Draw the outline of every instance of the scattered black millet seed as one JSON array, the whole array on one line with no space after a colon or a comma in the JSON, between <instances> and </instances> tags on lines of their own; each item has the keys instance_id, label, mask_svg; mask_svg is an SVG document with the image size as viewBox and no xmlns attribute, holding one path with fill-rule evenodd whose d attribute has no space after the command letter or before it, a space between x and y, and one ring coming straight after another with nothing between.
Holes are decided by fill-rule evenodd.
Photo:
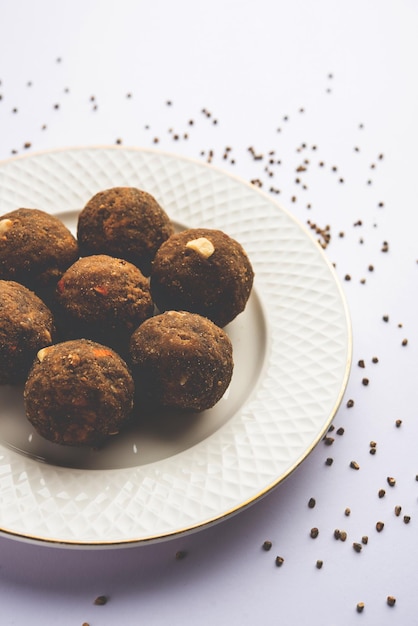
<instances>
[{"instance_id":1,"label":"scattered black millet seed","mask_svg":"<svg viewBox=\"0 0 418 626\"><path fill-rule=\"evenodd\" d=\"M104 595L101 595L97 597L96 598L94 601L94 605L100 606L105 605L108 601L108 597Z\"/></svg>"},{"instance_id":2,"label":"scattered black millet seed","mask_svg":"<svg viewBox=\"0 0 418 626\"><path fill-rule=\"evenodd\" d=\"M277 567L281 567L282 566L284 562L284 558L280 556L277 556L275 560L275 563Z\"/></svg>"},{"instance_id":3,"label":"scattered black millet seed","mask_svg":"<svg viewBox=\"0 0 418 626\"><path fill-rule=\"evenodd\" d=\"M268 551L272 548L272 542L270 540L266 540L262 545L263 550Z\"/></svg>"},{"instance_id":4,"label":"scattered black millet seed","mask_svg":"<svg viewBox=\"0 0 418 626\"><path fill-rule=\"evenodd\" d=\"M358 553L360 553L362 549L362 544L357 542L354 542L353 545L353 549Z\"/></svg>"},{"instance_id":5,"label":"scattered black millet seed","mask_svg":"<svg viewBox=\"0 0 418 626\"><path fill-rule=\"evenodd\" d=\"M376 453L376 448L370 448L369 452L371 455L375 455Z\"/></svg>"},{"instance_id":6,"label":"scattered black millet seed","mask_svg":"<svg viewBox=\"0 0 418 626\"><path fill-rule=\"evenodd\" d=\"M361 469L360 468L359 464L355 461L351 461L350 464L350 468L357 470Z\"/></svg>"},{"instance_id":7,"label":"scattered black millet seed","mask_svg":"<svg viewBox=\"0 0 418 626\"><path fill-rule=\"evenodd\" d=\"M405 524L409 524L409 523L411 519L412 518L408 515L404 515L403 520Z\"/></svg>"},{"instance_id":8,"label":"scattered black millet seed","mask_svg":"<svg viewBox=\"0 0 418 626\"><path fill-rule=\"evenodd\" d=\"M345 516L348 516L346 517L350 516L351 512L351 509L348 507L347 507L344 512Z\"/></svg>"},{"instance_id":9,"label":"scattered black millet seed","mask_svg":"<svg viewBox=\"0 0 418 626\"><path fill-rule=\"evenodd\" d=\"M359 602L358 604L357 602L356 609L359 614L360 613L364 611L365 606L364 602Z\"/></svg>"},{"instance_id":10,"label":"scattered black millet seed","mask_svg":"<svg viewBox=\"0 0 418 626\"><path fill-rule=\"evenodd\" d=\"M402 341L402 346L406 346L408 343L408 339L404 338Z\"/></svg>"},{"instance_id":11,"label":"scattered black millet seed","mask_svg":"<svg viewBox=\"0 0 418 626\"><path fill-rule=\"evenodd\" d=\"M328 433L333 432L335 430L335 426L332 424L331 424L328 429Z\"/></svg>"},{"instance_id":12,"label":"scattered black millet seed","mask_svg":"<svg viewBox=\"0 0 418 626\"><path fill-rule=\"evenodd\" d=\"M338 540L340 539L341 535L341 531L339 529L335 529L334 532L334 538Z\"/></svg>"},{"instance_id":13,"label":"scattered black millet seed","mask_svg":"<svg viewBox=\"0 0 418 626\"><path fill-rule=\"evenodd\" d=\"M342 436L344 434L345 430L343 427L339 427L336 432L337 435Z\"/></svg>"},{"instance_id":14,"label":"scattered black millet seed","mask_svg":"<svg viewBox=\"0 0 418 626\"><path fill-rule=\"evenodd\" d=\"M376 356L372 358L372 362L375 364L379 362L378 356L377 358Z\"/></svg>"},{"instance_id":15,"label":"scattered black millet seed","mask_svg":"<svg viewBox=\"0 0 418 626\"><path fill-rule=\"evenodd\" d=\"M380 489L378 492L378 494L379 498L383 498L384 497L386 493L384 489Z\"/></svg>"},{"instance_id":16,"label":"scattered black millet seed","mask_svg":"<svg viewBox=\"0 0 418 626\"><path fill-rule=\"evenodd\" d=\"M346 404L347 408L352 408L354 405L354 400L350 399L349 399Z\"/></svg>"},{"instance_id":17,"label":"scattered black millet seed","mask_svg":"<svg viewBox=\"0 0 418 626\"><path fill-rule=\"evenodd\" d=\"M319 534L319 529L317 527L313 527L310 531L310 534L311 538L317 538Z\"/></svg>"},{"instance_id":18,"label":"scattered black millet seed","mask_svg":"<svg viewBox=\"0 0 418 626\"><path fill-rule=\"evenodd\" d=\"M365 368L365 361L362 359L361 358L358 362L358 366L361 368Z\"/></svg>"},{"instance_id":19,"label":"scattered black millet seed","mask_svg":"<svg viewBox=\"0 0 418 626\"><path fill-rule=\"evenodd\" d=\"M377 445L375 441L371 440L373 441L370 441L370 444L369 444L371 448L376 448Z\"/></svg>"},{"instance_id":20,"label":"scattered black millet seed","mask_svg":"<svg viewBox=\"0 0 418 626\"><path fill-rule=\"evenodd\" d=\"M362 379L362 382L363 386L368 386L369 384L369 379L365 377L365 378Z\"/></svg>"},{"instance_id":21,"label":"scattered black millet seed","mask_svg":"<svg viewBox=\"0 0 418 626\"><path fill-rule=\"evenodd\" d=\"M325 463L327 466L331 466L333 463L333 458L329 457L328 457L325 462Z\"/></svg>"},{"instance_id":22,"label":"scattered black millet seed","mask_svg":"<svg viewBox=\"0 0 418 626\"><path fill-rule=\"evenodd\" d=\"M395 423L395 424L398 429L402 424L402 420L401 419L397 419Z\"/></svg>"},{"instance_id":23,"label":"scattered black millet seed","mask_svg":"<svg viewBox=\"0 0 418 626\"><path fill-rule=\"evenodd\" d=\"M389 476L388 478L387 476L387 482L391 487L395 486L396 482L396 479L393 477Z\"/></svg>"},{"instance_id":24,"label":"scattered black millet seed","mask_svg":"<svg viewBox=\"0 0 418 626\"><path fill-rule=\"evenodd\" d=\"M384 528L384 522L380 521L379 520L376 524L376 528L377 532L381 532Z\"/></svg>"},{"instance_id":25,"label":"scattered black millet seed","mask_svg":"<svg viewBox=\"0 0 418 626\"><path fill-rule=\"evenodd\" d=\"M351 280L351 276L348 274L346 274L344 278L346 281L350 281Z\"/></svg>"},{"instance_id":26,"label":"scattered black millet seed","mask_svg":"<svg viewBox=\"0 0 418 626\"><path fill-rule=\"evenodd\" d=\"M308 507L312 509L313 508L315 507L316 503L316 502L315 498L311 497L308 502Z\"/></svg>"},{"instance_id":27,"label":"scattered black millet seed","mask_svg":"<svg viewBox=\"0 0 418 626\"><path fill-rule=\"evenodd\" d=\"M384 241L382 245L381 251L385 253L389 251L389 245L387 241Z\"/></svg>"},{"instance_id":28,"label":"scattered black millet seed","mask_svg":"<svg viewBox=\"0 0 418 626\"><path fill-rule=\"evenodd\" d=\"M394 606L396 602L396 598L393 596L388 596L387 599L387 604L391 607L393 607Z\"/></svg>"},{"instance_id":29,"label":"scattered black millet seed","mask_svg":"<svg viewBox=\"0 0 418 626\"><path fill-rule=\"evenodd\" d=\"M396 505L394 509L395 514L398 518L400 516L402 509L403 508L399 505Z\"/></svg>"},{"instance_id":30,"label":"scattered black millet seed","mask_svg":"<svg viewBox=\"0 0 418 626\"><path fill-rule=\"evenodd\" d=\"M339 539L343 542L345 542L347 538L347 532L343 530L344 531L340 531L340 534Z\"/></svg>"},{"instance_id":31,"label":"scattered black millet seed","mask_svg":"<svg viewBox=\"0 0 418 626\"><path fill-rule=\"evenodd\" d=\"M176 552L175 556L176 560L182 560L187 557L187 552L184 550L180 550Z\"/></svg>"},{"instance_id":32,"label":"scattered black millet seed","mask_svg":"<svg viewBox=\"0 0 418 626\"><path fill-rule=\"evenodd\" d=\"M319 559L316 562L316 567L317 569L321 569L323 566L323 561Z\"/></svg>"},{"instance_id":33,"label":"scattered black millet seed","mask_svg":"<svg viewBox=\"0 0 418 626\"><path fill-rule=\"evenodd\" d=\"M366 535L365 534L362 538L362 544L367 545L368 543L368 536Z\"/></svg>"},{"instance_id":34,"label":"scattered black millet seed","mask_svg":"<svg viewBox=\"0 0 418 626\"><path fill-rule=\"evenodd\" d=\"M325 445L329 446L333 444L334 442L334 438L332 437L326 436L324 439L324 441Z\"/></svg>"}]
</instances>

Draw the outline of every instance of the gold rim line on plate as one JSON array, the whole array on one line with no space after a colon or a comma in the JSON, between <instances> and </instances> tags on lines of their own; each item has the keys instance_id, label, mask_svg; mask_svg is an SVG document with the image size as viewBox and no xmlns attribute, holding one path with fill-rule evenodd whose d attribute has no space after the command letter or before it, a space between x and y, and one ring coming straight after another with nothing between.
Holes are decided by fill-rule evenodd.
<instances>
[{"instance_id":1,"label":"gold rim line on plate","mask_svg":"<svg viewBox=\"0 0 418 626\"><path fill-rule=\"evenodd\" d=\"M168 151L150 147L126 146L117 145L97 144L98 145L81 145L41 150L0 160L0 169L5 165L22 160L29 160L39 156L87 150L105 150L138 153L148 153L181 160L218 173L234 180L241 185L261 196L293 222L316 247L334 280L343 308L347 334L347 358L338 396L336 401L323 426L311 443L297 460L273 481L250 497L220 514L212 516L199 522L178 529L144 537L116 540L89 540L81 541L65 539L61 540L19 532L6 528L0 528L0 534L11 538L24 540L31 543L44 544L54 547L69 548L73 547L98 549L112 547L117 548L128 547L160 542L196 532L227 519L256 503L275 489L298 468L311 453L321 440L327 431L341 404L348 382L352 363L353 337L351 321L346 297L339 278L334 267L328 258L324 250L312 233L303 223L278 201L272 198L264 191L237 175L229 172L217 166L192 157L184 156Z\"/></svg>"}]
</instances>

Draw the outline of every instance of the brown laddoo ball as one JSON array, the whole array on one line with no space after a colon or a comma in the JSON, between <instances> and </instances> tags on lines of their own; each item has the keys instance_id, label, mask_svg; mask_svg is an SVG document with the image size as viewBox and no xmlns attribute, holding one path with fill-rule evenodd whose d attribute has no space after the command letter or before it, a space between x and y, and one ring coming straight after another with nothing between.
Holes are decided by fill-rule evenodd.
<instances>
[{"instance_id":1,"label":"brown laddoo ball","mask_svg":"<svg viewBox=\"0 0 418 626\"><path fill-rule=\"evenodd\" d=\"M160 311L173 310L185 310L205 316L222 328L244 310L252 289L254 274L249 258L241 245L222 231L211 229L197 228L186 230L171 236L159 249L153 262L151 274L151 291L154 302Z\"/></svg>"},{"instance_id":2,"label":"brown laddoo ball","mask_svg":"<svg viewBox=\"0 0 418 626\"><path fill-rule=\"evenodd\" d=\"M168 311L145 321L132 335L130 346L131 363L139 404L153 408L163 407L177 410L200 411L213 407L223 396L231 381L233 370L232 344L227 334L207 318L189 312L179 311Z\"/></svg>"},{"instance_id":3,"label":"brown laddoo ball","mask_svg":"<svg viewBox=\"0 0 418 626\"><path fill-rule=\"evenodd\" d=\"M27 378L24 390L24 398L27 417L39 435L52 442L72 446L89 446L94 447L101 444L109 437L117 434L129 418L133 406L134 384L129 368L123 359L115 352L108 347L86 339L81 339L56 344L40 350Z\"/></svg>"},{"instance_id":4,"label":"brown laddoo ball","mask_svg":"<svg viewBox=\"0 0 418 626\"><path fill-rule=\"evenodd\" d=\"M157 250L164 241L175 231L167 214L151 194L133 187L115 187L98 193L91 198L81 212L78 219L77 236L82 256L97 254L105 254L125 259L137 266L148 277L151 264Z\"/></svg>"},{"instance_id":5,"label":"brown laddoo ball","mask_svg":"<svg viewBox=\"0 0 418 626\"><path fill-rule=\"evenodd\" d=\"M57 313L61 332L69 338L81 337L93 339L116 348L128 342L131 334L142 322L153 314L154 307L150 292L148 280L137 267L125 260L103 255L92 255L78 260L66 271L58 282L56 298L58 306Z\"/></svg>"},{"instance_id":6,"label":"brown laddoo ball","mask_svg":"<svg viewBox=\"0 0 418 626\"><path fill-rule=\"evenodd\" d=\"M27 288L19 283L12 281L0 280L0 384L16 384L24 382L38 350L52 343L55 331L53 316L50 310L38 296Z\"/></svg>"},{"instance_id":7,"label":"brown laddoo ball","mask_svg":"<svg viewBox=\"0 0 418 626\"><path fill-rule=\"evenodd\" d=\"M67 227L56 217L38 209L19 208L0 217L0 279L15 281L21 283L44 298L54 291L57 282L63 273L79 256L78 245L76 240Z\"/></svg>"}]
</instances>

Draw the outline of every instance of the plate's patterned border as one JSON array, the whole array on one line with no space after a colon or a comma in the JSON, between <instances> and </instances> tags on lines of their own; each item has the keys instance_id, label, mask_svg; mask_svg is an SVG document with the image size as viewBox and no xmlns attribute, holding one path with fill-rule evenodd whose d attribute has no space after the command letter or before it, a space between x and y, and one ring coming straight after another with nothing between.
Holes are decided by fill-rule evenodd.
<instances>
[{"instance_id":1,"label":"plate's patterned border","mask_svg":"<svg viewBox=\"0 0 418 626\"><path fill-rule=\"evenodd\" d=\"M249 254L256 273L256 287L267 322L269 347L260 381L242 409L214 434L186 451L161 461L134 468L97 471L74 470L43 464L0 446L0 530L17 537L68 545L101 546L135 543L161 539L204 526L237 511L268 492L298 466L323 436L339 405L347 382L351 361L351 329L345 300L333 270L320 247L306 230L285 210L256 188L213 167L188 159L156 151L115 147L94 147L59 150L7 161L0 164L0 205L2 213L21 206L37 207L52 212L80 209L95 192L117 185L133 185L145 189L157 197L172 218L191 227L204 225L224 230L241 242Z\"/></svg>"}]
</instances>

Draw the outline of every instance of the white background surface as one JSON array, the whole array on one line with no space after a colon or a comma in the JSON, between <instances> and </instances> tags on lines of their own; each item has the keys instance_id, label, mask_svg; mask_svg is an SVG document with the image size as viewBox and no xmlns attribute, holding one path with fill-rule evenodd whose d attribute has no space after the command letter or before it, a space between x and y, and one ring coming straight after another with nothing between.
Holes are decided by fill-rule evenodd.
<instances>
[{"instance_id":1,"label":"white background surface","mask_svg":"<svg viewBox=\"0 0 418 626\"><path fill-rule=\"evenodd\" d=\"M0 158L70 145L113 144L119 139L127 146L153 146L206 161L212 149L213 163L247 180L261 180L264 190L280 189L280 194L270 193L304 223L309 220L321 228L330 225L331 241L326 254L336 265L351 311L354 340L353 368L344 401L334 420L333 445L321 443L295 473L266 498L232 518L202 532L153 545L110 551L64 550L0 538L0 601L3 625L48 624L104 626L116 624L290 624L322 626L418 624L418 603L416 589L418 536L417 371L417 179L418 95L416 79L418 4L412 1L353 1L349 3L294 1L141 1L5 2L0 3ZM365 534L370 539L359 555L351 545ZM333 539L336 527L347 532L346 542ZM105 606L94 606L95 597L104 594L110 598ZM274 543L269 553L260 548L266 539ZM274 564L277 554L286 559L280 569ZM397 598L394 608L386 604L388 594ZM375 456L369 454L371 440L378 444ZM358 601L366 604L362 614L355 612ZM313 526L320 530L316 540L309 536ZM187 551L186 559L175 559L178 550ZM248 147L264 157L254 161ZM353 459L361 466L358 472L349 467ZM395 517L394 505L402 505L401 516ZM387 484L388 475L397 479L394 488ZM317 499L315 509L307 507L310 497ZM375 530L378 520L385 523L382 533ZM331 467L324 464L327 457L335 459ZM282 161L268 166L269 157ZM307 171L295 172L303 162ZM390 251L381 251L386 240Z\"/></svg>"}]
</instances>

